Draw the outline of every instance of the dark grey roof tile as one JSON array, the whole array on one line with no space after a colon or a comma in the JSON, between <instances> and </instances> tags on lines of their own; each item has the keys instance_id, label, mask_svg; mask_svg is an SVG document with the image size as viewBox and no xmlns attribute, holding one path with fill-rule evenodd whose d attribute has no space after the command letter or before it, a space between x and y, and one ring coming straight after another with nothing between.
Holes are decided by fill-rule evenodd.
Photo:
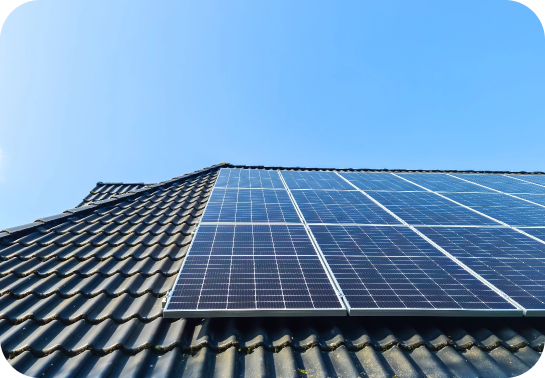
<instances>
[{"instance_id":1,"label":"dark grey roof tile","mask_svg":"<svg viewBox=\"0 0 545 378\"><path fill-rule=\"evenodd\" d=\"M56 319L60 320L64 323L71 323L83 319L95 324L110 318L118 323L125 322L133 318L137 318L143 322L148 322L157 318L161 315L161 299L151 294L145 294L135 298L126 293L112 299L103 293L89 299L80 293L67 299L55 294L43 299L34 295L29 295L20 299L14 299L7 296L0 297L0 305L2 309L0 313L0 319L6 319L12 323L18 323L28 319L31 319L40 324L49 322Z\"/></svg>"},{"instance_id":2,"label":"dark grey roof tile","mask_svg":"<svg viewBox=\"0 0 545 378\"><path fill-rule=\"evenodd\" d=\"M104 293L110 297L114 297L124 293L128 293L134 297L142 295L149 292L156 296L161 296L171 289L175 279L175 275L165 277L162 273L158 273L147 277L140 275L135 275L126 277L120 274L116 274L109 277L103 277L97 274L83 278L77 275L73 275L63 278L56 275L52 275L44 278L33 274L25 277L18 277L13 274L0 278L0 295L11 295L17 298L32 294L42 297L46 297L55 294L65 297L70 297L78 294L82 294L88 297L92 297Z\"/></svg>"},{"instance_id":3,"label":"dark grey roof tile","mask_svg":"<svg viewBox=\"0 0 545 378\"><path fill-rule=\"evenodd\" d=\"M37 221L35 222L26 224L14 227L8 228L2 231L8 232L6 233L10 234L14 233L16 232L34 228L42 224L43 224L43 222L39 222ZM3 235L6 236L8 235Z\"/></svg>"},{"instance_id":4,"label":"dark grey roof tile","mask_svg":"<svg viewBox=\"0 0 545 378\"><path fill-rule=\"evenodd\" d=\"M435 349L440 349L448 345L452 345L453 341L448 337L450 335L445 335L443 331L437 327L432 324L429 324L421 327L416 327L428 346L429 346Z\"/></svg>"},{"instance_id":5,"label":"dark grey roof tile","mask_svg":"<svg viewBox=\"0 0 545 378\"><path fill-rule=\"evenodd\" d=\"M450 376L501 376L501 372L511 373L526 369L536 362L545 340L543 327L523 317L515 321L499 320L497 324L480 320L403 318L403 322L392 323L392 318L336 318L294 319L230 318L178 320L163 319L160 314L162 296L171 289L213 185L217 172L205 172L197 176L188 175L139 190L124 184L97 185L101 192L109 194L109 200L96 207L79 210L64 220L41 223L3 238L0 245L0 334L3 351L12 354L10 361L19 371L44 376L196 376L248 376L317 377L366 375L375 377ZM117 193L131 192L125 199L111 199Z\"/></svg>"},{"instance_id":6,"label":"dark grey roof tile","mask_svg":"<svg viewBox=\"0 0 545 378\"><path fill-rule=\"evenodd\" d=\"M537 352L530 347L526 346L521 348L514 351L513 354L522 361L529 367L531 367L535 365L538 361L541 356L541 354Z\"/></svg>"},{"instance_id":7,"label":"dark grey roof tile","mask_svg":"<svg viewBox=\"0 0 545 378\"><path fill-rule=\"evenodd\" d=\"M481 349L493 349L501 345L502 345L502 340L488 329L483 327L475 327L468 332L474 337L478 344Z\"/></svg>"},{"instance_id":8,"label":"dark grey roof tile","mask_svg":"<svg viewBox=\"0 0 545 378\"><path fill-rule=\"evenodd\" d=\"M527 365L524 361L520 359L515 355L503 347L499 347L490 351L489 356L494 359L499 366L500 366L501 370L509 376L516 376L520 375L529 370L530 366Z\"/></svg>"},{"instance_id":9,"label":"dark grey roof tile","mask_svg":"<svg viewBox=\"0 0 545 378\"><path fill-rule=\"evenodd\" d=\"M513 327L517 332L529 342L530 347L536 350L543 351L543 347L545 343L545 331L540 331L535 328L531 326L525 325L520 324Z\"/></svg>"},{"instance_id":10,"label":"dark grey roof tile","mask_svg":"<svg viewBox=\"0 0 545 378\"><path fill-rule=\"evenodd\" d=\"M500 365L491 357L484 351L475 346L467 350L461 351L462 354L472 365L480 374L480 376L489 377L494 377L503 378L508 376L502 369Z\"/></svg>"},{"instance_id":11,"label":"dark grey roof tile","mask_svg":"<svg viewBox=\"0 0 545 378\"><path fill-rule=\"evenodd\" d=\"M407 378L418 378L423 377L419 370L413 362L408 357L402 350L399 346L395 345L394 346L386 350L382 355L386 361L394 375L398 372L400 372L400 377Z\"/></svg>"},{"instance_id":12,"label":"dark grey roof tile","mask_svg":"<svg viewBox=\"0 0 545 378\"><path fill-rule=\"evenodd\" d=\"M463 355L458 352L451 346L447 346L439 350L432 352L441 360L442 364L446 370L450 373L449 377L473 377L477 378L482 376L479 372Z\"/></svg>"},{"instance_id":13,"label":"dark grey roof tile","mask_svg":"<svg viewBox=\"0 0 545 378\"><path fill-rule=\"evenodd\" d=\"M421 346L411 349L410 352L406 354L413 367L418 371L419 377L449 378L453 376L452 372L445 366L443 362L436 353L434 353L428 349L422 344Z\"/></svg>"}]
</instances>

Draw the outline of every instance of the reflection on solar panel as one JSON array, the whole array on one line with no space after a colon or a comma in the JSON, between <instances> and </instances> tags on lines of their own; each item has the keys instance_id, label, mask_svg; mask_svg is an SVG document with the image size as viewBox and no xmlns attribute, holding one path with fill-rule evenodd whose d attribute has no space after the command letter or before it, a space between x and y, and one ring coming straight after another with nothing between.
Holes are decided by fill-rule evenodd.
<instances>
[{"instance_id":1,"label":"reflection on solar panel","mask_svg":"<svg viewBox=\"0 0 545 378\"><path fill-rule=\"evenodd\" d=\"M443 248L527 309L527 315L545 315L545 245L509 228L431 228L423 227L418 229Z\"/></svg>"},{"instance_id":2,"label":"reflection on solar panel","mask_svg":"<svg viewBox=\"0 0 545 378\"><path fill-rule=\"evenodd\" d=\"M465 194L455 193L444 193L445 196L505 223L512 226L545 226L545 208L514 197L499 193L492 194L476 193L469 193ZM516 195L520 197L525 195ZM533 195L535 197L540 195Z\"/></svg>"},{"instance_id":3,"label":"reflection on solar panel","mask_svg":"<svg viewBox=\"0 0 545 378\"><path fill-rule=\"evenodd\" d=\"M303 226L299 225L201 225L181 270L165 311L166 316L214 316L313 315L345 315L346 312L337 295Z\"/></svg>"},{"instance_id":4,"label":"reflection on solar panel","mask_svg":"<svg viewBox=\"0 0 545 378\"><path fill-rule=\"evenodd\" d=\"M358 188L364 190L372 190L401 191L423 191L423 189L397 177L389 173L373 173L371 172L367 173L341 172L340 175L348 180Z\"/></svg>"},{"instance_id":5,"label":"reflection on solar panel","mask_svg":"<svg viewBox=\"0 0 545 378\"><path fill-rule=\"evenodd\" d=\"M524 193L545 194L545 188L531 183L528 183L505 176L501 175L481 174L456 174L452 176L455 176L505 193Z\"/></svg>"},{"instance_id":6,"label":"reflection on solar panel","mask_svg":"<svg viewBox=\"0 0 545 378\"><path fill-rule=\"evenodd\" d=\"M238 188L285 188L279 176L277 171L267 170L243 169L221 169L215 185L215 187Z\"/></svg>"},{"instance_id":7,"label":"reflection on solar panel","mask_svg":"<svg viewBox=\"0 0 545 378\"><path fill-rule=\"evenodd\" d=\"M203 222L263 222L300 223L299 217L286 190L256 189L223 189L215 188L202 219Z\"/></svg>"},{"instance_id":8,"label":"reflection on solar panel","mask_svg":"<svg viewBox=\"0 0 545 378\"><path fill-rule=\"evenodd\" d=\"M533 202L541 205L545 206L545 195L541 195L523 194L517 194L517 197L519 197Z\"/></svg>"},{"instance_id":9,"label":"reflection on solar panel","mask_svg":"<svg viewBox=\"0 0 545 378\"><path fill-rule=\"evenodd\" d=\"M499 225L499 223L445 199L433 193L427 192L371 192L370 195L410 225Z\"/></svg>"},{"instance_id":10,"label":"reflection on solar panel","mask_svg":"<svg viewBox=\"0 0 545 378\"><path fill-rule=\"evenodd\" d=\"M490 190L445 174L398 173L402 178L390 173L339 173L327 171L281 171L250 169L222 169L164 311L164 317L231 316L342 315L349 311L351 315L454 315L507 316L522 315L545 316L545 242L545 228L535 228L545 225L545 188L501 175L460 174L456 176L496 189ZM524 234L505 225L522 228ZM500 190L515 194L518 198L504 194Z\"/></svg>"},{"instance_id":11,"label":"reflection on solar panel","mask_svg":"<svg viewBox=\"0 0 545 378\"><path fill-rule=\"evenodd\" d=\"M467 182L445 174L429 174L407 173L398 173L398 175L407 179L430 190L440 192L493 192L492 190Z\"/></svg>"},{"instance_id":12,"label":"reflection on solar panel","mask_svg":"<svg viewBox=\"0 0 545 378\"><path fill-rule=\"evenodd\" d=\"M349 190L355 189L333 172L311 171L281 171L283 177L289 189L326 189Z\"/></svg>"},{"instance_id":13,"label":"reflection on solar panel","mask_svg":"<svg viewBox=\"0 0 545 378\"><path fill-rule=\"evenodd\" d=\"M400 222L395 218L360 192L354 191L293 190L292 193L307 223L347 223L370 224L400 224Z\"/></svg>"},{"instance_id":14,"label":"reflection on solar panel","mask_svg":"<svg viewBox=\"0 0 545 378\"><path fill-rule=\"evenodd\" d=\"M452 199L464 205L472 207L494 206L499 207L535 207L536 205L508 195L496 192L496 193L447 193L443 193L444 196Z\"/></svg>"},{"instance_id":15,"label":"reflection on solar panel","mask_svg":"<svg viewBox=\"0 0 545 378\"><path fill-rule=\"evenodd\" d=\"M543 175L507 175L507 176L521 180L545 186L545 176Z\"/></svg>"},{"instance_id":16,"label":"reflection on solar panel","mask_svg":"<svg viewBox=\"0 0 545 378\"><path fill-rule=\"evenodd\" d=\"M517 309L407 227L347 226L312 225L311 229L328 263L351 307L350 314L424 314L431 309L436 316L441 311L453 315L464 312L477 313L504 313L507 309L517 313Z\"/></svg>"},{"instance_id":17,"label":"reflection on solar panel","mask_svg":"<svg viewBox=\"0 0 545 378\"><path fill-rule=\"evenodd\" d=\"M526 232L526 233L538 238L543 241L545 241L545 228L521 228L522 231Z\"/></svg>"}]
</instances>

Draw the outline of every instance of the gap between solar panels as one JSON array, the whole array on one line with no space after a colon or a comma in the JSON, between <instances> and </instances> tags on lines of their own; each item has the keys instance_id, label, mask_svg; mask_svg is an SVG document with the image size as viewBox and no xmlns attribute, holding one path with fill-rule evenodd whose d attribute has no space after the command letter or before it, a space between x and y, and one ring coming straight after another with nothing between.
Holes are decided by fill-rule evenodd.
<instances>
[{"instance_id":1,"label":"gap between solar panels","mask_svg":"<svg viewBox=\"0 0 545 378\"><path fill-rule=\"evenodd\" d=\"M498 316L545 315L545 294L535 289L543 281L519 263L517 272L534 278L532 288L519 284L510 296L497 287L513 285L513 271L499 278L493 275L499 269L506 269L505 261L486 254L486 246L473 256L460 254L460 240L477 240L476 247L486 238L495 237L498 241L515 240L529 252L534 264L545 251L535 235L534 245L523 239L514 239L510 226L409 180L389 173L343 173L327 171L284 171L222 168L164 310L164 317L380 315L465 316ZM471 185L455 178L436 176L459 191L474 189ZM534 270L543 276L544 266ZM486 234L482 231L491 229L493 234Z\"/></svg>"}]
</instances>

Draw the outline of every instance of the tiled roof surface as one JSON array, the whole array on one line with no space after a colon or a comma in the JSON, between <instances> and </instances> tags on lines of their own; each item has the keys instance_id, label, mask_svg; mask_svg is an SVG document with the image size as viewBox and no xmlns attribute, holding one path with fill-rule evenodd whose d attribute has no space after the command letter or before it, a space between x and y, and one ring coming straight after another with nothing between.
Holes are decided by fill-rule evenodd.
<instances>
[{"instance_id":1,"label":"tiled roof surface","mask_svg":"<svg viewBox=\"0 0 545 378\"><path fill-rule=\"evenodd\" d=\"M97 184L83 200L78 206L85 206L92 203L112 198L114 198L118 195L120 195L134 192L152 185L153 184L135 183L108 183L98 182Z\"/></svg>"},{"instance_id":2,"label":"tiled roof surface","mask_svg":"<svg viewBox=\"0 0 545 378\"><path fill-rule=\"evenodd\" d=\"M215 180L218 166L161 183L118 193L115 198L89 200L95 203L0 233L0 344L5 355L18 371L33 377L71 376L142 377L225 377L236 376L259 377L357 377L506 377L520 375L534 365L540 356L545 342L545 326L540 318L485 319L481 318L327 318L267 318L165 319L161 317L161 298L171 289Z\"/></svg>"}]
</instances>

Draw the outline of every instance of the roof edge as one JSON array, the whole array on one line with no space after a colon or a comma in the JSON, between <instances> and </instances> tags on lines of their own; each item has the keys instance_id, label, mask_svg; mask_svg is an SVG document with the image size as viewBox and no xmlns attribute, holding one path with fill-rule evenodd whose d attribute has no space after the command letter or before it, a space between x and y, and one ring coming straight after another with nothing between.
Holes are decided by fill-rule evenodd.
<instances>
[{"instance_id":1,"label":"roof edge","mask_svg":"<svg viewBox=\"0 0 545 378\"><path fill-rule=\"evenodd\" d=\"M389 172L404 173L402 172L411 173L462 173L485 174L506 174L545 175L545 172L539 171L532 172L520 171L498 171L476 170L430 170L408 169L397 169L379 168L375 169L371 168L327 168L305 167L292 167L272 166L250 165L243 165L227 163L223 166L227 165L231 168L254 169L277 170L277 169L284 170L317 171L336 171L359 172Z\"/></svg>"},{"instance_id":2,"label":"roof edge","mask_svg":"<svg viewBox=\"0 0 545 378\"><path fill-rule=\"evenodd\" d=\"M61 213L45 217L40 218L31 223L0 230L0 241L5 238L10 237L20 237L33 231L39 227L45 225L55 225L61 223L70 217L76 214L81 215L85 215L91 213L104 206L109 206L141 195L146 192L152 192L163 186L168 185L191 178L206 172L215 170L215 169L231 165L227 163L221 163L198 170L155 184L151 184L144 188L129 193L117 195L117 197L95 202L93 204L66 210Z\"/></svg>"}]
</instances>

